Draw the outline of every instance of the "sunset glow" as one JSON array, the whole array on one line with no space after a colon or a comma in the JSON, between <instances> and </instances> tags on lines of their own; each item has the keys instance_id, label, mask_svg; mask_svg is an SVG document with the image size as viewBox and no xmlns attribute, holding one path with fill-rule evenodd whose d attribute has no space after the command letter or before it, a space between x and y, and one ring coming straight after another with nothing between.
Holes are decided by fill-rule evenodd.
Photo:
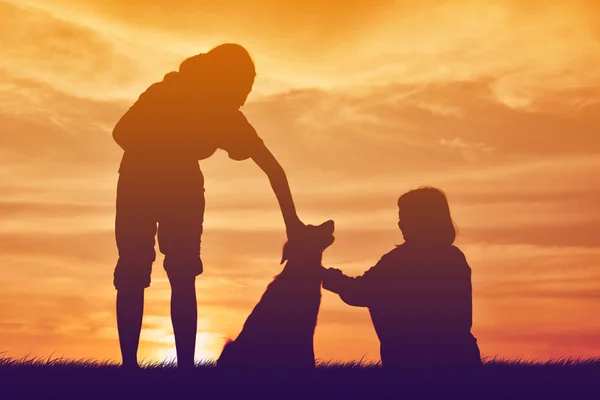
<instances>
[{"instance_id":1,"label":"sunset glow","mask_svg":"<svg viewBox=\"0 0 600 400\"><path fill-rule=\"evenodd\" d=\"M397 226L396 200L401 193L421 185L434 185L446 191L460 235L457 241L473 271L474 332L484 356L535 359L600 356L600 178L600 3L592 1L545 2L509 0L347 1L239 1L0 0L0 351L11 357L61 355L69 358L119 359L112 276L117 257L114 235L114 204L121 151L111 138L112 127L143 91L188 57L227 41L243 44L253 56L257 70L256 86L242 110L286 170L300 218L314 225L332 218L336 224L336 242L325 252L324 263L356 276L403 240ZM285 233L277 202L267 179L251 161L235 162L221 152L200 163L206 179L206 212L202 249L205 272L198 278L198 359L217 357L227 338L234 338L271 279L281 270L280 259ZM379 344L366 309L350 308L332 293L324 293L315 339L316 358L342 360L379 359ZM147 291L139 359L160 360L175 357L169 310L170 291L160 256L154 264L151 287Z\"/></svg>"}]
</instances>

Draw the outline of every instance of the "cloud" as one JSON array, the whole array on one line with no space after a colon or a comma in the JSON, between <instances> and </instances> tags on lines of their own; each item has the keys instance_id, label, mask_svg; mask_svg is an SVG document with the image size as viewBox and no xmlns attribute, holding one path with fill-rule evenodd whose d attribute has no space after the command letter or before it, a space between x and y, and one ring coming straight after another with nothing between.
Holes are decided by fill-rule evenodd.
<instances>
[{"instance_id":1,"label":"cloud","mask_svg":"<svg viewBox=\"0 0 600 400\"><path fill-rule=\"evenodd\" d=\"M283 144L306 145L306 150L318 156L314 159L326 164L321 168L326 171L337 166L345 170L353 166L364 171L364 166L377 164L380 169L385 167L383 160L395 158L396 167L388 169L394 172L408 168L419 169L436 168L464 163L464 151L476 151L485 155L479 162L497 162L516 154L540 155L599 152L599 147L595 135L595 127L600 121L592 109L583 114L573 109L563 109L562 113L533 113L516 111L498 104L485 96L489 89L489 82L475 82L470 84L430 86L414 94L409 94L414 87L389 86L358 95L344 92L299 91L266 98L248 105L247 110L250 119L268 143L279 147ZM439 103L459 106L466 117L458 119L422 109L420 104L432 99ZM300 158L303 153L288 151L290 157ZM463 150L457 154L447 151L458 146Z\"/></svg>"},{"instance_id":2,"label":"cloud","mask_svg":"<svg viewBox=\"0 0 600 400\"><path fill-rule=\"evenodd\" d=\"M2 61L0 67L16 77L35 80L54 87L67 93L89 98L100 98L107 93L102 91L103 87L117 88L133 80L138 72L135 62L128 55L121 52L98 32L81 25L63 20L48 13L19 7L2 1L0 5L0 27L0 34L3 38L1 49L3 53Z\"/></svg>"},{"instance_id":3,"label":"cloud","mask_svg":"<svg viewBox=\"0 0 600 400\"><path fill-rule=\"evenodd\" d=\"M472 163L478 162L479 158L487 156L493 153L495 149L486 145L482 143L469 143L465 142L459 137L455 137L455 139L449 140L443 138L439 141L441 145L447 147L452 150L460 151L464 158L468 161Z\"/></svg>"},{"instance_id":4,"label":"cloud","mask_svg":"<svg viewBox=\"0 0 600 400\"><path fill-rule=\"evenodd\" d=\"M44 165L54 165L53 169L72 169L73 162L78 164L79 168L86 169L93 165L100 166L116 162L119 151L118 146L112 142L111 135L112 127L123 112L122 104L82 99L64 94L44 84L5 75L4 87L0 87L0 104L2 108L0 112L0 139L3 145L2 152L12 158L2 162L14 168L25 165L29 167Z\"/></svg>"},{"instance_id":5,"label":"cloud","mask_svg":"<svg viewBox=\"0 0 600 400\"><path fill-rule=\"evenodd\" d=\"M378 84L428 85L491 79L490 94L494 100L517 109L536 109L538 101L548 95L568 90L598 85L600 53L597 37L596 4L589 2L576 1L558 5L509 1L475 2L443 1L434 6L412 1L394 2L386 0L370 2L351 1L341 10L334 3L316 4L295 1L286 3L237 1L236 8L204 1L186 2L177 6L161 1L150 6L136 2L131 3L52 0L42 1L29 0L24 2L32 13L41 12L92 32L107 43L116 57L102 57L104 66L111 60L111 73L96 93L136 96L134 90L143 90L144 80L158 79L168 70L176 67L183 58L207 49L222 41L237 41L248 46L254 55L262 77L257 84L257 90L272 93L278 88L318 87L322 88L367 87ZM93 39L85 42L89 49L95 49ZM115 76L121 76L124 81L114 82Z\"/></svg>"}]
</instances>

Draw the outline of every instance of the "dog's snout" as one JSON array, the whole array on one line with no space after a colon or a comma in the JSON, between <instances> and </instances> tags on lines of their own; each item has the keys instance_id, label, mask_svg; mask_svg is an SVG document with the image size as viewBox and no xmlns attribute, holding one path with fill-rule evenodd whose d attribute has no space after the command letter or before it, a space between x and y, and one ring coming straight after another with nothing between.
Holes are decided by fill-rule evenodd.
<instances>
[{"instance_id":1,"label":"dog's snout","mask_svg":"<svg viewBox=\"0 0 600 400\"><path fill-rule=\"evenodd\" d=\"M325 222L320 226L324 227L327 233L333 235L335 228L335 224L333 220L329 220Z\"/></svg>"}]
</instances>

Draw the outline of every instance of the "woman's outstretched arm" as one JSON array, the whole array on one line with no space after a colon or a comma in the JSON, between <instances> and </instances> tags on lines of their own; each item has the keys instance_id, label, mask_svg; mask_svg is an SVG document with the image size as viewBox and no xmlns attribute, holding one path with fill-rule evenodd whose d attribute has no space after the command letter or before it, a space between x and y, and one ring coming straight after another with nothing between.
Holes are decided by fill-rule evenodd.
<instances>
[{"instance_id":1,"label":"woman's outstretched arm","mask_svg":"<svg viewBox=\"0 0 600 400\"><path fill-rule=\"evenodd\" d=\"M286 228L287 233L289 237L299 230L304 224L300 220L297 214L288 181L285 172L277 160L265 145L261 143L253 152L252 158L257 165L264 171L268 178L279 203Z\"/></svg>"}]
</instances>

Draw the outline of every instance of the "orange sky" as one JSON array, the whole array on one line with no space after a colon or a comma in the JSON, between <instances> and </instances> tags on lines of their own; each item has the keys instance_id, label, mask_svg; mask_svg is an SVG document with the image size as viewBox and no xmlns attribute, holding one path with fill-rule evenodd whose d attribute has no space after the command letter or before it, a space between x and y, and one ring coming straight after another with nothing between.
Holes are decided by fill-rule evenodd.
<instances>
[{"instance_id":1,"label":"orange sky","mask_svg":"<svg viewBox=\"0 0 600 400\"><path fill-rule=\"evenodd\" d=\"M0 337L0 350L9 356L54 356L119 359L112 278L116 255L113 232L115 191L120 150L110 137L113 125L142 91L188 57L227 40L245 45L256 60L258 79L244 111L286 170L301 218L308 223L336 220L336 243L325 253L325 263L359 275L402 239L396 225L396 198L406 190L428 183L445 189L461 234L458 241L473 269L475 333L484 356L543 358L567 356L600 356L600 178L600 7L593 1L546 2L496 1L330 1L181 1L0 0ZM207 210L203 248L205 272L199 279L198 357L216 357L226 337L234 337L273 275L281 271L278 262L285 235L277 203L266 178L251 162L233 162L222 152L201 164L207 179ZM366 309L348 308L335 296L325 292L316 335L317 358L346 360L379 358L378 343ZM160 257L154 268L152 287L148 292L140 356L155 360L173 356L173 339L168 312L169 290Z\"/></svg>"}]
</instances>

